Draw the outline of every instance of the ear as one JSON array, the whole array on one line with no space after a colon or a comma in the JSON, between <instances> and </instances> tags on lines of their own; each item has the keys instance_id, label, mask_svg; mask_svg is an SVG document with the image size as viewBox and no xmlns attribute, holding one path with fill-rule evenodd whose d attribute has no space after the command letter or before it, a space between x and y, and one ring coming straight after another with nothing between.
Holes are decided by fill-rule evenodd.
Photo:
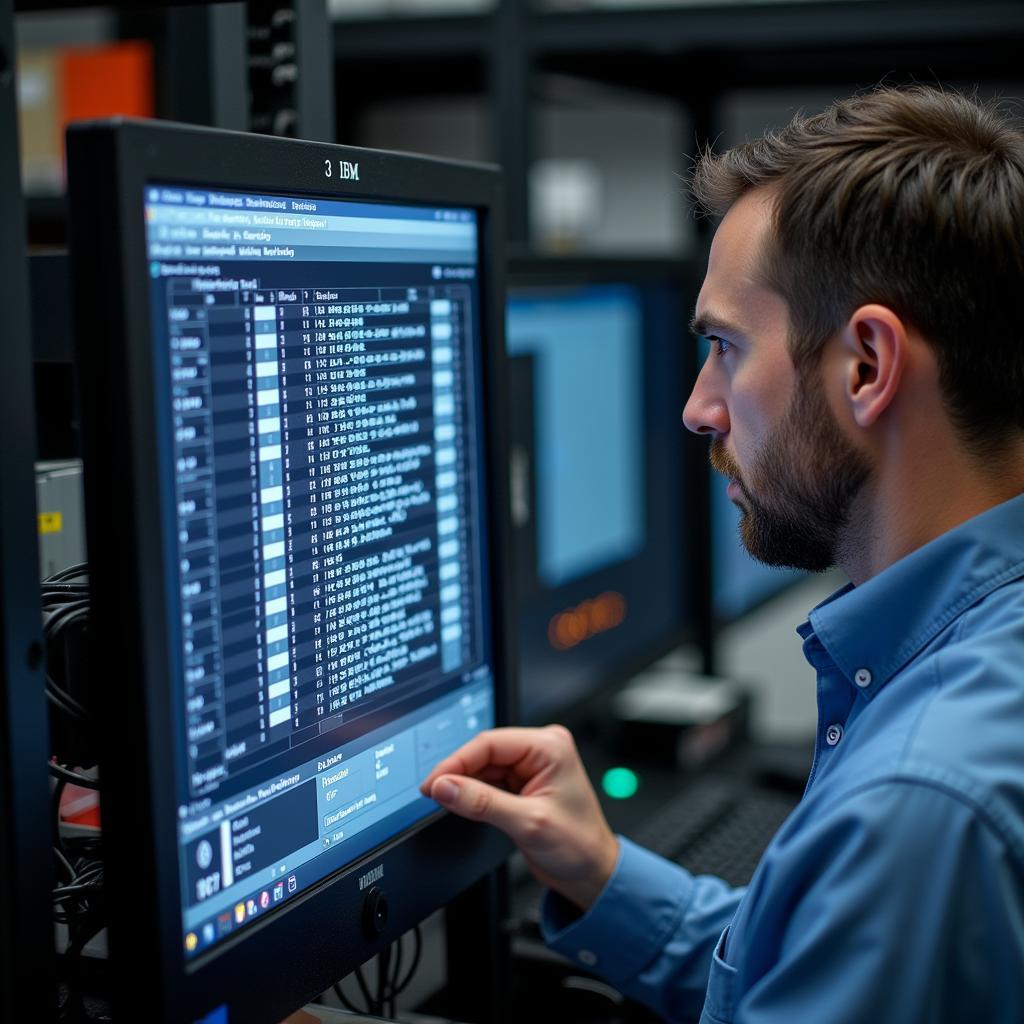
<instances>
[{"instance_id":1,"label":"ear","mask_svg":"<svg viewBox=\"0 0 1024 1024\"><path fill-rule=\"evenodd\" d=\"M845 396L857 425L866 428L872 426L892 403L898 393L908 356L908 341L906 327L898 316L885 306L870 303L854 311L842 333L842 341L845 351Z\"/></svg>"}]
</instances>

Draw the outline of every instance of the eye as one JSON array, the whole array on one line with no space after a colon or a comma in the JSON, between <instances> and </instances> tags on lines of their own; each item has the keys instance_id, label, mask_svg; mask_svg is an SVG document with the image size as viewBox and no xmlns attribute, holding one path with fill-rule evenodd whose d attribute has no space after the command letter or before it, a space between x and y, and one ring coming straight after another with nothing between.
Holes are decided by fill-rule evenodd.
<instances>
[{"instance_id":1,"label":"eye","mask_svg":"<svg viewBox=\"0 0 1024 1024\"><path fill-rule=\"evenodd\" d=\"M707 336L707 340L718 357L722 357L732 348L732 344L727 340L717 336Z\"/></svg>"}]
</instances>

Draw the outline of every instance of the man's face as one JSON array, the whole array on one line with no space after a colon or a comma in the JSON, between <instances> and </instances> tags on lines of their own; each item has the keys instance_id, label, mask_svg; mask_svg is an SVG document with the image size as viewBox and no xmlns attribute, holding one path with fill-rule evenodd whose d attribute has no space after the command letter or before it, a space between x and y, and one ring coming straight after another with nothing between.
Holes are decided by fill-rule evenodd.
<instances>
[{"instance_id":1,"label":"man's face","mask_svg":"<svg viewBox=\"0 0 1024 1024\"><path fill-rule=\"evenodd\" d=\"M731 479L727 494L742 510L740 529L743 543L752 556L767 564L819 571L836 564L838 548L855 499L871 473L871 460L848 439L829 404L822 367L828 360L798 373L789 354L789 316L785 301L757 278L764 233L770 229L770 209L764 195L755 191L741 198L728 212L715 235L706 276L696 307L695 329L710 340L711 348L682 416L689 430L711 436L710 458L714 469Z\"/></svg>"}]
</instances>

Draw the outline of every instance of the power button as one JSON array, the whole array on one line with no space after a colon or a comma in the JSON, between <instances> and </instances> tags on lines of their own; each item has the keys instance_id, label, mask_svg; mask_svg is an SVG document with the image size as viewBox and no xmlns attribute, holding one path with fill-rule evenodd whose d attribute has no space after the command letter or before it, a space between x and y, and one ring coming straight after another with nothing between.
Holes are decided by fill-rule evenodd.
<instances>
[{"instance_id":1,"label":"power button","mask_svg":"<svg viewBox=\"0 0 1024 1024\"><path fill-rule=\"evenodd\" d=\"M387 898L382 888L375 886L368 891L364 900L363 911L363 922L364 932L371 938L376 938L385 930L388 919L389 906Z\"/></svg>"}]
</instances>

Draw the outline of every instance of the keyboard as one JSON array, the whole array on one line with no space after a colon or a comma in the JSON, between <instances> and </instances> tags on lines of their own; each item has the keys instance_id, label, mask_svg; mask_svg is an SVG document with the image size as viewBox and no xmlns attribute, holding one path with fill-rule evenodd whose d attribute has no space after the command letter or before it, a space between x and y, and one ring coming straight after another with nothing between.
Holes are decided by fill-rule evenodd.
<instances>
[{"instance_id":1,"label":"keyboard","mask_svg":"<svg viewBox=\"0 0 1024 1024\"><path fill-rule=\"evenodd\" d=\"M749 884L763 851L799 800L795 794L755 786L727 778L708 776L694 781L660 807L657 812L629 834L634 841L685 867L694 874L713 874L736 886Z\"/></svg>"}]
</instances>

